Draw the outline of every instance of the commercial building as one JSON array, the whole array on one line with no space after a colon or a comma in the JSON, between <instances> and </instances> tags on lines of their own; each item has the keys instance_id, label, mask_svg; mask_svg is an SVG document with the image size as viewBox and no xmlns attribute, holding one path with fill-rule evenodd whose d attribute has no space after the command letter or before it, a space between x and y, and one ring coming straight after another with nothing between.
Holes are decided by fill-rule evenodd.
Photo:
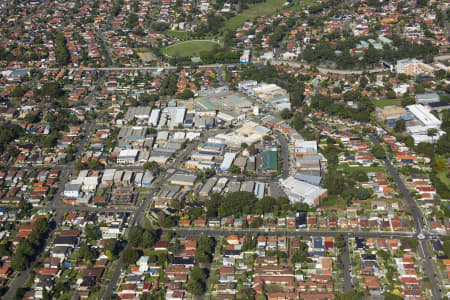
<instances>
[{"instance_id":1,"label":"commercial building","mask_svg":"<svg viewBox=\"0 0 450 300\"><path fill-rule=\"evenodd\" d=\"M126 150L122 150L117 158L117 163L120 164L134 164L136 161L139 151L134 149L128 149Z\"/></svg>"},{"instance_id":2,"label":"commercial building","mask_svg":"<svg viewBox=\"0 0 450 300\"><path fill-rule=\"evenodd\" d=\"M406 107L411 114L425 127L426 127L425 131L430 128L434 128L439 129L442 123L442 122L431 113L431 110L420 104L415 104Z\"/></svg>"},{"instance_id":3,"label":"commercial building","mask_svg":"<svg viewBox=\"0 0 450 300\"><path fill-rule=\"evenodd\" d=\"M440 96L436 93L426 93L422 94L416 94L416 101L417 103L426 105L427 104L438 102L440 101Z\"/></svg>"},{"instance_id":4,"label":"commercial building","mask_svg":"<svg viewBox=\"0 0 450 300\"><path fill-rule=\"evenodd\" d=\"M429 74L433 73L434 69L433 67L420 61L416 59L411 59L407 58L409 59L405 59L397 61L396 68L396 72L399 73L408 75L412 76L425 73L425 74Z\"/></svg>"},{"instance_id":5,"label":"commercial building","mask_svg":"<svg viewBox=\"0 0 450 300\"><path fill-rule=\"evenodd\" d=\"M81 192L81 186L83 185L79 184L67 183L66 185L65 183L64 193L64 197L71 199L75 199L79 197Z\"/></svg>"},{"instance_id":6,"label":"commercial building","mask_svg":"<svg viewBox=\"0 0 450 300\"><path fill-rule=\"evenodd\" d=\"M240 58L240 63L246 64L250 62L251 56L251 50L249 49L245 49L242 54Z\"/></svg>"},{"instance_id":7,"label":"commercial building","mask_svg":"<svg viewBox=\"0 0 450 300\"><path fill-rule=\"evenodd\" d=\"M277 172L278 168L278 155L277 151L274 151L268 150L263 152L263 161L262 159L263 164L263 168L264 172L270 173L274 173Z\"/></svg>"},{"instance_id":8,"label":"commercial building","mask_svg":"<svg viewBox=\"0 0 450 300\"><path fill-rule=\"evenodd\" d=\"M232 164L236 156L236 153L226 152L228 153L225 153L223 161L219 168L220 171L224 172L228 171Z\"/></svg>"},{"instance_id":9,"label":"commercial building","mask_svg":"<svg viewBox=\"0 0 450 300\"><path fill-rule=\"evenodd\" d=\"M260 182L256 182L254 188L254 193L256 198L258 199L262 199L264 197L265 191L265 184Z\"/></svg>"},{"instance_id":10,"label":"commercial building","mask_svg":"<svg viewBox=\"0 0 450 300\"><path fill-rule=\"evenodd\" d=\"M153 109L151 112L150 119L149 117L148 125L155 127L158 126L159 121L160 119L161 111L158 109Z\"/></svg>"},{"instance_id":11,"label":"commercial building","mask_svg":"<svg viewBox=\"0 0 450 300\"><path fill-rule=\"evenodd\" d=\"M124 119L129 122L129 121L136 120L138 124L139 123L147 123L150 115L151 109L151 107L145 106L140 106L136 107L129 107L126 113L125 114Z\"/></svg>"},{"instance_id":12,"label":"commercial building","mask_svg":"<svg viewBox=\"0 0 450 300\"><path fill-rule=\"evenodd\" d=\"M217 177L212 177L208 179L205 184L202 188L199 193L199 196L203 197L207 197L210 193L215 185L217 181Z\"/></svg>"},{"instance_id":13,"label":"commercial building","mask_svg":"<svg viewBox=\"0 0 450 300\"><path fill-rule=\"evenodd\" d=\"M171 181L171 184L174 184L183 186L188 187L192 187L194 184L197 176L193 175L178 173L177 173L173 175L170 181Z\"/></svg>"},{"instance_id":14,"label":"commercial building","mask_svg":"<svg viewBox=\"0 0 450 300\"><path fill-rule=\"evenodd\" d=\"M307 204L310 206L316 206L319 204L320 200L328 196L327 190L322 188L299 180L291 176L279 182L284 189L287 195L291 202L302 202Z\"/></svg>"}]
</instances>

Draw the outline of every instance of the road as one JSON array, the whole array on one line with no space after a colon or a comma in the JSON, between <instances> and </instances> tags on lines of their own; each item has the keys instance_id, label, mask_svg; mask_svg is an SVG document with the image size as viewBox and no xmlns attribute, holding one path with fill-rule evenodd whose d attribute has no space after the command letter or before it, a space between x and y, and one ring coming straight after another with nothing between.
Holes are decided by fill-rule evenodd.
<instances>
[{"instance_id":1,"label":"road","mask_svg":"<svg viewBox=\"0 0 450 300\"><path fill-rule=\"evenodd\" d=\"M439 281L437 280L435 271L433 269L433 265L431 260L431 256L428 249L424 244L424 239L419 238L426 233L423 231L424 227L424 221L422 212L410 194L407 188L402 180L399 175L397 171L393 166L389 159L390 158L385 157L384 162L385 166L388 171L402 194L413 216L416 231L418 235L419 247L420 250L419 253L421 257L423 272L429 279L431 283L432 299L441 299L441 294L439 285ZM378 140L374 135L369 135L369 138L373 144L379 144Z\"/></svg>"},{"instance_id":2,"label":"road","mask_svg":"<svg viewBox=\"0 0 450 300\"><path fill-rule=\"evenodd\" d=\"M344 236L345 245L340 254L341 254L341 260L343 267L343 275L344 279L343 286L343 291L346 292L352 289L353 287L351 276L349 270L351 270L350 256L349 251L349 243L348 234L344 234L343 236Z\"/></svg>"},{"instance_id":3,"label":"road","mask_svg":"<svg viewBox=\"0 0 450 300\"><path fill-rule=\"evenodd\" d=\"M101 71L143 71L176 70L180 67L175 66L155 67L115 67L111 66L109 67L90 67L70 68L66 68L67 70L76 71L82 69L86 71L90 71L94 70ZM333 69L322 67L315 67L320 72L326 74L355 75L359 75L365 73L378 73L386 70L382 68L375 68L367 70L343 70ZM270 63L274 65L287 65L298 68L301 67L309 68L312 67L307 64L301 62L286 60L271 60ZM230 64L206 64L208 65L188 66L183 66L184 69L211 68L220 69L229 65ZM46 71L51 71L58 70L61 68L36 68L39 70ZM0 71L10 70L15 69L32 69L30 68L2 68Z\"/></svg>"},{"instance_id":4,"label":"road","mask_svg":"<svg viewBox=\"0 0 450 300\"><path fill-rule=\"evenodd\" d=\"M289 178L291 168L290 167L290 160L289 158L290 154L288 141L284 135L277 131L273 131L275 136L277 137L280 143L280 150L281 166L282 168L281 173L281 177L285 180L288 176Z\"/></svg>"}]
</instances>

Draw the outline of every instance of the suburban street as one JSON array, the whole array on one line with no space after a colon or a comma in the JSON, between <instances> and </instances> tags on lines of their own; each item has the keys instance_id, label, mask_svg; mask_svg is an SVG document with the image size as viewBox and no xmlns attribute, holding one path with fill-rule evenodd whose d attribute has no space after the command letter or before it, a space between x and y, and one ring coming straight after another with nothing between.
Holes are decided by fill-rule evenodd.
<instances>
[{"instance_id":1,"label":"suburban street","mask_svg":"<svg viewBox=\"0 0 450 300\"><path fill-rule=\"evenodd\" d=\"M351 265L349 249L349 245L348 234L344 234L343 236L344 236L345 245L340 254L341 254L341 259L343 267L343 274L344 278L343 285L343 291L345 292L350 291L353 287L350 269L351 271Z\"/></svg>"},{"instance_id":2,"label":"suburban street","mask_svg":"<svg viewBox=\"0 0 450 300\"><path fill-rule=\"evenodd\" d=\"M415 201L412 197L404 183L388 157L387 156L384 160L385 167L391 175L403 196L412 214L419 244L421 258L424 274L428 277L431 282L432 299L441 299L441 292L440 285L435 273L428 248L424 246L424 222L423 215L420 209L417 205ZM375 144L379 144L378 139L372 135L368 135L371 142Z\"/></svg>"}]
</instances>

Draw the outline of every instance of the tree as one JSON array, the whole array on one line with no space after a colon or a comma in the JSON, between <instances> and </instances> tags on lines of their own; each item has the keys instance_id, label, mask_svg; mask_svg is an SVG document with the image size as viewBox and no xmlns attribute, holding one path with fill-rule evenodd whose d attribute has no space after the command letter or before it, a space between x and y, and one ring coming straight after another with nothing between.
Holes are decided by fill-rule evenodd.
<instances>
[{"instance_id":1,"label":"tree","mask_svg":"<svg viewBox=\"0 0 450 300\"><path fill-rule=\"evenodd\" d=\"M139 247L142 243L143 237L143 231L141 227L137 226L130 228L128 235L128 240L131 246L135 247Z\"/></svg>"},{"instance_id":2,"label":"tree","mask_svg":"<svg viewBox=\"0 0 450 300\"><path fill-rule=\"evenodd\" d=\"M36 220L35 225L35 231L40 235L42 235L48 231L48 223L46 218L40 218Z\"/></svg>"},{"instance_id":3,"label":"tree","mask_svg":"<svg viewBox=\"0 0 450 300\"><path fill-rule=\"evenodd\" d=\"M194 93L189 89L187 89L182 92L177 94L176 97L178 99L189 99L194 97Z\"/></svg>"},{"instance_id":4,"label":"tree","mask_svg":"<svg viewBox=\"0 0 450 300\"><path fill-rule=\"evenodd\" d=\"M116 240L118 239L108 239L104 247L105 253L107 253L108 259L111 260L115 258L119 253L119 242Z\"/></svg>"},{"instance_id":5,"label":"tree","mask_svg":"<svg viewBox=\"0 0 450 300\"><path fill-rule=\"evenodd\" d=\"M394 129L395 132L400 133L404 132L406 129L406 121L403 119L399 119L398 121L397 119Z\"/></svg>"},{"instance_id":6,"label":"tree","mask_svg":"<svg viewBox=\"0 0 450 300\"><path fill-rule=\"evenodd\" d=\"M212 258L212 254L214 249L215 243L213 239L209 237L202 235L199 240L196 255L195 257L198 262L203 263L208 263L210 262Z\"/></svg>"},{"instance_id":7,"label":"tree","mask_svg":"<svg viewBox=\"0 0 450 300\"><path fill-rule=\"evenodd\" d=\"M14 86L11 90L10 96L11 95L13 97L17 98L21 98L25 93L25 89L20 85L16 86Z\"/></svg>"},{"instance_id":8,"label":"tree","mask_svg":"<svg viewBox=\"0 0 450 300\"><path fill-rule=\"evenodd\" d=\"M362 76L360 79L359 83L359 87L361 88L365 88L367 86L368 82L368 80L366 76Z\"/></svg>"},{"instance_id":9,"label":"tree","mask_svg":"<svg viewBox=\"0 0 450 300\"><path fill-rule=\"evenodd\" d=\"M147 230L144 231L142 238L142 246L146 248L151 248L154 244L156 242L157 236L155 231L147 229Z\"/></svg>"},{"instance_id":10,"label":"tree","mask_svg":"<svg viewBox=\"0 0 450 300\"><path fill-rule=\"evenodd\" d=\"M396 99L396 93L394 91L390 90L386 93L386 97L389 99Z\"/></svg>"},{"instance_id":11,"label":"tree","mask_svg":"<svg viewBox=\"0 0 450 300\"><path fill-rule=\"evenodd\" d=\"M292 125L297 132L299 132L304 129L305 124L303 116L301 113L297 112L294 117L293 122L292 120Z\"/></svg>"},{"instance_id":12,"label":"tree","mask_svg":"<svg viewBox=\"0 0 450 300\"><path fill-rule=\"evenodd\" d=\"M341 249L345 247L345 242L343 234L339 233L341 234L336 235L335 239L335 243L334 244L336 248Z\"/></svg>"},{"instance_id":13,"label":"tree","mask_svg":"<svg viewBox=\"0 0 450 300\"><path fill-rule=\"evenodd\" d=\"M190 293L194 295L202 295L204 292L204 286L202 282L200 281L190 280L187 284L187 289L189 292Z\"/></svg>"},{"instance_id":14,"label":"tree","mask_svg":"<svg viewBox=\"0 0 450 300\"><path fill-rule=\"evenodd\" d=\"M150 170L155 171L159 170L159 166L157 162L153 161L149 161L151 162L147 162L143 164L143 168L147 170Z\"/></svg>"},{"instance_id":15,"label":"tree","mask_svg":"<svg viewBox=\"0 0 450 300\"><path fill-rule=\"evenodd\" d=\"M69 53L66 47L66 41L63 33L59 32L56 36L56 40L55 45L56 43L55 51L56 59L58 63L60 66L64 66L68 64L69 60Z\"/></svg>"},{"instance_id":16,"label":"tree","mask_svg":"<svg viewBox=\"0 0 450 300\"><path fill-rule=\"evenodd\" d=\"M207 274L206 274L205 270L199 267L194 267L191 272L190 277L192 280L199 281L205 280L207 278Z\"/></svg>"},{"instance_id":17,"label":"tree","mask_svg":"<svg viewBox=\"0 0 450 300\"><path fill-rule=\"evenodd\" d=\"M296 263L302 263L311 261L308 257L309 255L308 250L308 246L306 243L302 242L300 242L299 249L292 255L291 262L295 264Z\"/></svg>"},{"instance_id":18,"label":"tree","mask_svg":"<svg viewBox=\"0 0 450 300\"><path fill-rule=\"evenodd\" d=\"M97 257L97 255L96 251L85 243L83 243L80 248L79 253L79 258L85 261L86 262L91 262L91 263L95 261Z\"/></svg>"},{"instance_id":19,"label":"tree","mask_svg":"<svg viewBox=\"0 0 450 300\"><path fill-rule=\"evenodd\" d=\"M379 144L377 144L372 147L372 154L378 159L384 159L386 156L384 148Z\"/></svg>"},{"instance_id":20,"label":"tree","mask_svg":"<svg viewBox=\"0 0 450 300\"><path fill-rule=\"evenodd\" d=\"M413 149L414 147L414 139L413 137L408 135L408 136L405 137L404 142L406 146L410 149Z\"/></svg>"},{"instance_id":21,"label":"tree","mask_svg":"<svg viewBox=\"0 0 450 300\"><path fill-rule=\"evenodd\" d=\"M129 265L135 264L139 256L138 252L134 249L130 247L126 249L125 249L122 255L122 260L124 264L128 266Z\"/></svg>"},{"instance_id":22,"label":"tree","mask_svg":"<svg viewBox=\"0 0 450 300\"><path fill-rule=\"evenodd\" d=\"M39 113L29 113L24 117L24 121L28 123L34 123L39 121Z\"/></svg>"},{"instance_id":23,"label":"tree","mask_svg":"<svg viewBox=\"0 0 450 300\"><path fill-rule=\"evenodd\" d=\"M292 113L290 109L288 108L284 108L280 113L281 118L285 120L290 119L292 117Z\"/></svg>"},{"instance_id":24,"label":"tree","mask_svg":"<svg viewBox=\"0 0 450 300\"><path fill-rule=\"evenodd\" d=\"M363 293L356 290L350 290L352 291L342 292L344 293L338 292L336 292L335 295L335 299L338 300L359 300L364 298L364 294Z\"/></svg>"},{"instance_id":25,"label":"tree","mask_svg":"<svg viewBox=\"0 0 450 300\"><path fill-rule=\"evenodd\" d=\"M12 270L13 269L17 271L21 271L25 270L28 265L28 259L25 255L20 253L16 253L13 257L11 263Z\"/></svg>"},{"instance_id":26,"label":"tree","mask_svg":"<svg viewBox=\"0 0 450 300\"><path fill-rule=\"evenodd\" d=\"M91 225L88 225L85 230L86 237L88 241L95 241L101 238L101 234L99 230L95 226Z\"/></svg>"},{"instance_id":27,"label":"tree","mask_svg":"<svg viewBox=\"0 0 450 300\"><path fill-rule=\"evenodd\" d=\"M355 194L356 198L360 200L364 200L368 199L371 195L371 191L369 189L363 188L358 188L357 190L356 188Z\"/></svg>"},{"instance_id":28,"label":"tree","mask_svg":"<svg viewBox=\"0 0 450 300\"><path fill-rule=\"evenodd\" d=\"M423 154L431 158L432 157L434 156L434 148L433 144L424 142L422 142L417 145L416 150L418 153Z\"/></svg>"},{"instance_id":29,"label":"tree","mask_svg":"<svg viewBox=\"0 0 450 300\"><path fill-rule=\"evenodd\" d=\"M250 145L247 149L250 155L256 155L258 151L257 150L255 144L251 144L253 145Z\"/></svg>"},{"instance_id":30,"label":"tree","mask_svg":"<svg viewBox=\"0 0 450 300\"><path fill-rule=\"evenodd\" d=\"M401 100L401 105L404 107L415 104L415 98L413 97L406 97Z\"/></svg>"},{"instance_id":31,"label":"tree","mask_svg":"<svg viewBox=\"0 0 450 300\"><path fill-rule=\"evenodd\" d=\"M54 98L58 98L64 95L64 92L62 88L58 82L52 82L48 83L45 83L38 92L39 95Z\"/></svg>"},{"instance_id":32,"label":"tree","mask_svg":"<svg viewBox=\"0 0 450 300\"><path fill-rule=\"evenodd\" d=\"M230 172L234 174L239 174L241 173L241 169L237 166L233 164L232 164L229 169Z\"/></svg>"}]
</instances>

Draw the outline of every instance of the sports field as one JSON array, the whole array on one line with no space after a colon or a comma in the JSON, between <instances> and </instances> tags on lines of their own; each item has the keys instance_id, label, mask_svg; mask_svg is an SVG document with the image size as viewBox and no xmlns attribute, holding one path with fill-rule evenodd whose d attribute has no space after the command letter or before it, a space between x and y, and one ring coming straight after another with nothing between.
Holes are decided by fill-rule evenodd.
<instances>
[{"instance_id":1,"label":"sports field","mask_svg":"<svg viewBox=\"0 0 450 300\"><path fill-rule=\"evenodd\" d=\"M187 41L168 46L162 49L162 53L170 57L178 56L181 57L192 57L199 56L202 51L210 51L219 46L217 42L204 40L205 41L197 40L193 40L191 41Z\"/></svg>"}]
</instances>

